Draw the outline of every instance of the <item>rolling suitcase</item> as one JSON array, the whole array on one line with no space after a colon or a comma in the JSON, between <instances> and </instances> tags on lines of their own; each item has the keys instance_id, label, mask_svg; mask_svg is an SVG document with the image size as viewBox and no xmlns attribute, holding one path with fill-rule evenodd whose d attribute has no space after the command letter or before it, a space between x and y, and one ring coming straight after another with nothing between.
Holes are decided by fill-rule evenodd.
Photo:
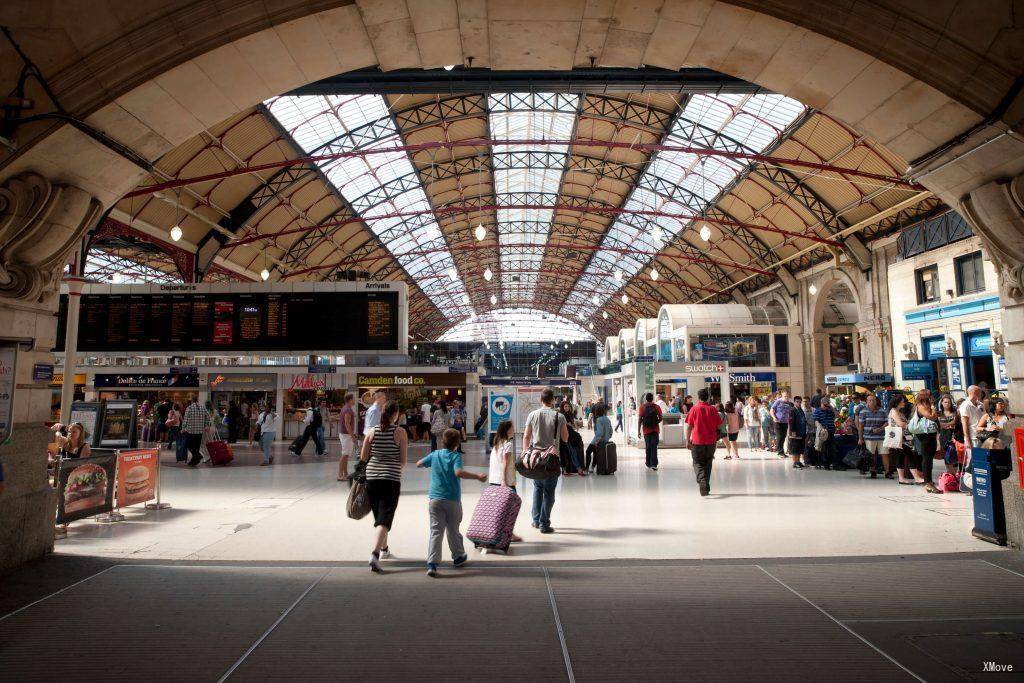
<instances>
[{"instance_id":1,"label":"rolling suitcase","mask_svg":"<svg viewBox=\"0 0 1024 683\"><path fill-rule=\"evenodd\" d=\"M616 443L608 441L602 449L595 448L594 452L596 471L598 475L609 475L614 474L617 469L617 458Z\"/></svg>"},{"instance_id":2,"label":"rolling suitcase","mask_svg":"<svg viewBox=\"0 0 1024 683\"><path fill-rule=\"evenodd\" d=\"M224 441L216 440L218 441L207 441L206 446L211 460L211 464L215 466L220 465L225 465L229 463L233 460L233 453L229 444Z\"/></svg>"},{"instance_id":3,"label":"rolling suitcase","mask_svg":"<svg viewBox=\"0 0 1024 683\"><path fill-rule=\"evenodd\" d=\"M474 511L465 536L478 547L507 551L521 504L521 499L511 487L492 485L485 487Z\"/></svg>"}]
</instances>

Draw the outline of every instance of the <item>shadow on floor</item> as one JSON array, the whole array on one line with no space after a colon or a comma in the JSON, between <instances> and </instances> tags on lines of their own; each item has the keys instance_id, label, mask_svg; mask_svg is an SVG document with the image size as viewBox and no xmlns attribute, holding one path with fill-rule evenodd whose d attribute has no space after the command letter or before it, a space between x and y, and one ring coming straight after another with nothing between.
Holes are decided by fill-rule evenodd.
<instances>
[{"instance_id":1,"label":"shadow on floor","mask_svg":"<svg viewBox=\"0 0 1024 683\"><path fill-rule=\"evenodd\" d=\"M763 493L725 493L719 494L715 493L711 493L708 497L716 499L722 499L734 497L746 497L769 498L787 498L812 497L805 494L777 493L769 492Z\"/></svg>"}]
</instances>

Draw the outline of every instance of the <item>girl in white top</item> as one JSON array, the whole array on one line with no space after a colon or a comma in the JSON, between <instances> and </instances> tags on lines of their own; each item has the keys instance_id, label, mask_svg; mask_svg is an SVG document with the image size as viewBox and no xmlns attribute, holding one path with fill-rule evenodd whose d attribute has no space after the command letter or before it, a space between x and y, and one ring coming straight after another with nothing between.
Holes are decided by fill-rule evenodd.
<instances>
[{"instance_id":1,"label":"girl in white top","mask_svg":"<svg viewBox=\"0 0 1024 683\"><path fill-rule=\"evenodd\" d=\"M996 439L1000 442L1002 448L1008 448L1010 443L1010 437L1004 432L1008 421L1008 417L1006 413L1006 403L1001 399L990 399L985 401L985 413L978 423L977 428L977 432L986 431L994 431Z\"/></svg>"},{"instance_id":2,"label":"girl in white top","mask_svg":"<svg viewBox=\"0 0 1024 683\"><path fill-rule=\"evenodd\" d=\"M515 468L514 439L514 429L512 421L506 420L500 423L494 438L493 447L490 455L488 481L490 485L511 487L515 491L517 480L517 474ZM513 533L511 540L519 543L522 539Z\"/></svg>"}]
</instances>

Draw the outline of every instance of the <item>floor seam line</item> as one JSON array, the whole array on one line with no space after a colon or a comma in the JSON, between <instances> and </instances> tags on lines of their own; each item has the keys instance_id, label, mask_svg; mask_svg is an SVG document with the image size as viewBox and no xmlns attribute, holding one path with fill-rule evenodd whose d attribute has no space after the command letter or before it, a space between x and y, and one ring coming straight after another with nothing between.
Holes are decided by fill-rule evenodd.
<instances>
[{"instance_id":1,"label":"floor seam line","mask_svg":"<svg viewBox=\"0 0 1024 683\"><path fill-rule=\"evenodd\" d=\"M49 599L67 591L107 572L122 565L114 564L96 573L86 577L78 581L36 600L5 615L0 618L0 622Z\"/></svg>"},{"instance_id":2,"label":"floor seam line","mask_svg":"<svg viewBox=\"0 0 1024 683\"><path fill-rule=\"evenodd\" d=\"M1024 579L1024 574L1018 572L1003 566L994 563L984 559L980 558L976 558L982 562L1017 576Z\"/></svg>"},{"instance_id":3,"label":"floor seam line","mask_svg":"<svg viewBox=\"0 0 1024 683\"><path fill-rule=\"evenodd\" d=\"M919 676L844 623L820 606L815 603L787 584L760 565L754 565L777 583L813 607L826 617L859 640L895 665L913 678L921 683L926 683L924 679Z\"/></svg>"},{"instance_id":4,"label":"floor seam line","mask_svg":"<svg viewBox=\"0 0 1024 683\"><path fill-rule=\"evenodd\" d=\"M845 619L840 621L845 624L864 623L917 623L971 621L1023 620L1024 620L1024 615L1008 615L1005 616L963 617L912 618L907 618Z\"/></svg>"},{"instance_id":5,"label":"floor seam line","mask_svg":"<svg viewBox=\"0 0 1024 683\"><path fill-rule=\"evenodd\" d=\"M218 680L218 683L222 683L228 679L238 668L287 617L324 578L332 571L328 569L306 588L303 592L271 625L234 663Z\"/></svg>"},{"instance_id":6,"label":"floor seam line","mask_svg":"<svg viewBox=\"0 0 1024 683\"><path fill-rule=\"evenodd\" d=\"M546 567L541 567L543 572L557 632L559 639L569 683L575 683L575 679L561 621L552 587L548 570Z\"/></svg>"}]
</instances>

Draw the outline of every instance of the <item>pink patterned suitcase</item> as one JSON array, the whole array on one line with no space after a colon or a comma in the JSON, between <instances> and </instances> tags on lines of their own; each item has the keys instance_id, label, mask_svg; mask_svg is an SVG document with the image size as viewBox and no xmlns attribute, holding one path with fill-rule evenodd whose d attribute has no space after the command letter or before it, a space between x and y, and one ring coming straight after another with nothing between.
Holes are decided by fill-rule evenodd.
<instances>
[{"instance_id":1,"label":"pink patterned suitcase","mask_svg":"<svg viewBox=\"0 0 1024 683\"><path fill-rule=\"evenodd\" d=\"M474 511L465 536L477 546L506 551L510 543L514 527L521 505L521 499L511 487L491 485L484 488L477 506Z\"/></svg>"}]
</instances>

